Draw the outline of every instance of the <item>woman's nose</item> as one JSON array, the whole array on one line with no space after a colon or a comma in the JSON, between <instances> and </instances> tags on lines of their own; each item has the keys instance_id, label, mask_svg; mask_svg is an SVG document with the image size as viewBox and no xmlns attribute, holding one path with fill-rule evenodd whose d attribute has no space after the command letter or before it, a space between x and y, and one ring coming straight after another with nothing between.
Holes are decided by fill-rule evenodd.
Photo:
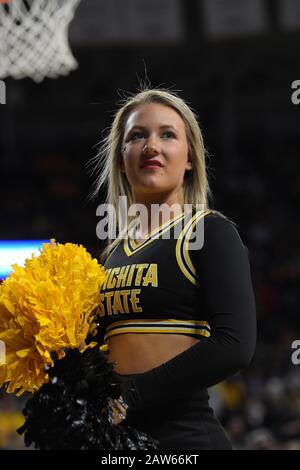
<instances>
[{"instance_id":1,"label":"woman's nose","mask_svg":"<svg viewBox=\"0 0 300 470\"><path fill-rule=\"evenodd\" d=\"M153 138L149 139L148 140L145 144L142 150L143 154L148 155L155 155L159 153L159 150L157 144Z\"/></svg>"}]
</instances>

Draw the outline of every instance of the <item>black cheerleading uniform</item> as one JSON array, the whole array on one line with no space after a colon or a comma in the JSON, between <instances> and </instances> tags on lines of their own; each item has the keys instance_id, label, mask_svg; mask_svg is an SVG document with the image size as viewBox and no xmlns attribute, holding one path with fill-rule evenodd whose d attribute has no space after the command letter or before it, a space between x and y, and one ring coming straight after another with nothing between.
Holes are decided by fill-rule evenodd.
<instances>
[{"instance_id":1,"label":"black cheerleading uniform","mask_svg":"<svg viewBox=\"0 0 300 470\"><path fill-rule=\"evenodd\" d=\"M160 366L142 374L117 375L132 386L123 395L129 406L127 422L137 428L150 434L160 442L160 449L231 449L230 443L208 404L208 396L206 388L216 384L234 374L248 365L254 353L256 334L255 305L247 250L233 224L225 218L208 210L181 214L154 230L139 246L130 238L122 239L104 263L109 275L101 292L100 321L105 340L111 336L128 332L145 333L183 334L199 338L199 342Z\"/></svg>"}]
</instances>

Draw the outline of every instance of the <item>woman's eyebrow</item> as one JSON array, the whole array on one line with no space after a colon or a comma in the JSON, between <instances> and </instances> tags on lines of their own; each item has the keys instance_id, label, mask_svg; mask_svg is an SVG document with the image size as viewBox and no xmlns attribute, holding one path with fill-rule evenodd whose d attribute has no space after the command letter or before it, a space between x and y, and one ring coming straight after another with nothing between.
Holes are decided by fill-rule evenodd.
<instances>
[{"instance_id":1,"label":"woman's eyebrow","mask_svg":"<svg viewBox=\"0 0 300 470\"><path fill-rule=\"evenodd\" d=\"M158 127L161 129L171 128L175 131L177 131L177 130L173 125L169 124L162 124ZM128 130L128 133L135 129L146 130L147 130L147 127L140 125L134 125L133 127Z\"/></svg>"},{"instance_id":2,"label":"woman's eyebrow","mask_svg":"<svg viewBox=\"0 0 300 470\"><path fill-rule=\"evenodd\" d=\"M161 125L160 128L162 129L166 128L170 128L174 130L175 131L177 131L176 127L172 126L174 125L168 124L164 124L166 125Z\"/></svg>"}]
</instances>

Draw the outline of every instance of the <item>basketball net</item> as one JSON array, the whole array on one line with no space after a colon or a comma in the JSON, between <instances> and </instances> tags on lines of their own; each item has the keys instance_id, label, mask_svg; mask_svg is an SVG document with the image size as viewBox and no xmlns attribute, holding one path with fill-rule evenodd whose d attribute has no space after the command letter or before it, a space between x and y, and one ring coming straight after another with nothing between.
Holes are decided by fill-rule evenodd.
<instances>
[{"instance_id":1,"label":"basketball net","mask_svg":"<svg viewBox=\"0 0 300 470\"><path fill-rule=\"evenodd\" d=\"M45 77L56 78L62 75L66 75L78 66L69 46L68 39L68 28L80 0L0 0L0 78L12 77L18 79L29 77L38 82L42 81Z\"/></svg>"}]
</instances>

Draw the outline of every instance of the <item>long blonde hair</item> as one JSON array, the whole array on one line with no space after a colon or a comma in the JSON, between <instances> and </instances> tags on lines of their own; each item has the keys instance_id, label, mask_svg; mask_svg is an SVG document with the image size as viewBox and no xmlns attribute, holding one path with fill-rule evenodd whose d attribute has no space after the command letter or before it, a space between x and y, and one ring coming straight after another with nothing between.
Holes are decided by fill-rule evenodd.
<instances>
[{"instance_id":1,"label":"long blonde hair","mask_svg":"<svg viewBox=\"0 0 300 470\"><path fill-rule=\"evenodd\" d=\"M209 207L209 203L213 199L207 176L206 160L207 156L204 145L203 138L195 113L187 103L174 92L162 88L158 89L145 89L134 95L131 95L123 100L120 107L116 113L108 134L101 143L99 152L93 159L96 164L96 169L98 176L92 195L97 196L103 187L107 193L105 202L115 208L119 207L119 196L126 196L129 204L134 204L132 191L126 176L121 170L122 152L122 146L126 122L131 112L141 105L156 102L174 109L181 117L185 124L190 158L192 165L192 170L187 172L184 177L183 190L183 203L195 207L200 204L205 209L210 209L224 217L221 213ZM125 233L121 231L114 240L109 240L101 255L101 260L106 259ZM117 227L120 226L118 211L116 211ZM127 224L131 223L128 217Z\"/></svg>"}]
</instances>

